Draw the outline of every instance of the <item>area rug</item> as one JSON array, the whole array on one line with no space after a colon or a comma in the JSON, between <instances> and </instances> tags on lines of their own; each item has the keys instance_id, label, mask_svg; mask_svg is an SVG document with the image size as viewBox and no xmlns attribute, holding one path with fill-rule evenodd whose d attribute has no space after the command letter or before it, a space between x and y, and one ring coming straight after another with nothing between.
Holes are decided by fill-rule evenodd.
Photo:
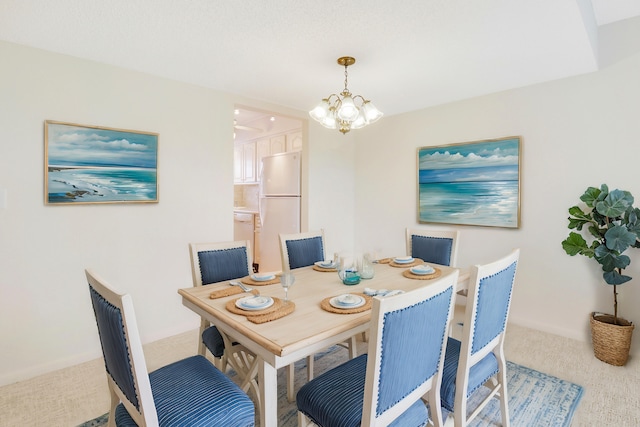
<instances>
[{"instance_id":1,"label":"area rug","mask_svg":"<svg viewBox=\"0 0 640 427\"><path fill-rule=\"evenodd\" d=\"M559 427L569 427L575 411L583 395L583 387L511 362L507 362L508 387L510 420L513 426ZM278 401L279 427L297 427L297 415L295 403L289 403L286 398L285 377L284 368L278 371ZM344 348L336 346L315 355L315 368L316 376L330 368L348 360L348 352ZM471 426L480 427L500 426L500 405L496 398L482 410ZM295 364L295 383L296 391L306 380L305 360ZM107 413L97 418L86 422L77 427L101 427L107 425ZM471 398L470 407L482 399L482 394L489 391L485 388L480 388ZM231 378L236 377L231 372Z\"/></svg>"}]
</instances>

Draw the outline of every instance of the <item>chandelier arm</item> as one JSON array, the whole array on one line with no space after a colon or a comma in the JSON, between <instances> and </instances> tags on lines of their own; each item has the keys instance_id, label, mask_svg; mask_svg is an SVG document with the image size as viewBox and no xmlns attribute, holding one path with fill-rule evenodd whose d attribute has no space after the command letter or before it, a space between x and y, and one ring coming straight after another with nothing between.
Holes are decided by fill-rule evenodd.
<instances>
[{"instance_id":1,"label":"chandelier arm","mask_svg":"<svg viewBox=\"0 0 640 427\"><path fill-rule=\"evenodd\" d=\"M359 98L361 99L362 103L361 105L365 103L366 102L368 101L362 96L360 95L354 95L356 96L352 96L352 98L354 101L354 103L356 99Z\"/></svg>"}]
</instances>

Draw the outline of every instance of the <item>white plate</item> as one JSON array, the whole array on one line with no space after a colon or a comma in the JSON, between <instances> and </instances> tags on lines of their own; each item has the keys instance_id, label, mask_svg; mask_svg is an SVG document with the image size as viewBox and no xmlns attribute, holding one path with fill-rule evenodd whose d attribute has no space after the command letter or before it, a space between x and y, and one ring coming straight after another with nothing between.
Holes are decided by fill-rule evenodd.
<instances>
[{"instance_id":1,"label":"white plate","mask_svg":"<svg viewBox=\"0 0 640 427\"><path fill-rule=\"evenodd\" d=\"M256 281L267 281L272 280L276 277L275 276L274 274L253 274L249 277L253 280Z\"/></svg>"},{"instance_id":2,"label":"white plate","mask_svg":"<svg viewBox=\"0 0 640 427\"><path fill-rule=\"evenodd\" d=\"M247 296L236 301L235 305L239 308L244 310L253 311L265 309L269 307L274 304L273 298L264 296L258 296L260 297L252 296Z\"/></svg>"},{"instance_id":3,"label":"white plate","mask_svg":"<svg viewBox=\"0 0 640 427\"><path fill-rule=\"evenodd\" d=\"M330 305L336 308L345 309L357 308L365 304L366 300L360 296L354 295L344 294L346 295L341 295L333 298L329 300Z\"/></svg>"},{"instance_id":4,"label":"white plate","mask_svg":"<svg viewBox=\"0 0 640 427\"><path fill-rule=\"evenodd\" d=\"M413 257L397 257L393 259L395 263L402 264L406 264L411 263L415 260L414 259Z\"/></svg>"},{"instance_id":5,"label":"white plate","mask_svg":"<svg viewBox=\"0 0 640 427\"><path fill-rule=\"evenodd\" d=\"M324 268L334 268L335 266L334 262L331 260L326 260L324 261L319 261L314 263L316 266Z\"/></svg>"},{"instance_id":6,"label":"white plate","mask_svg":"<svg viewBox=\"0 0 640 427\"><path fill-rule=\"evenodd\" d=\"M415 266L410 268L410 272L417 275L425 275L432 274L436 271L435 270L434 268L428 265L418 265L420 266Z\"/></svg>"}]
</instances>

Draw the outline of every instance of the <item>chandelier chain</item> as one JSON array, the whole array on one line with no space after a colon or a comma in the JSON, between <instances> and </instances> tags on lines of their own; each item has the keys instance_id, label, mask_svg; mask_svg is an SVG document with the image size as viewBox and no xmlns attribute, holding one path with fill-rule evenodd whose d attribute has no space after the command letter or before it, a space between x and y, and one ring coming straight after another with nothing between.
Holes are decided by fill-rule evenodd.
<instances>
[{"instance_id":1,"label":"chandelier chain","mask_svg":"<svg viewBox=\"0 0 640 427\"><path fill-rule=\"evenodd\" d=\"M344 88L344 92L348 92L348 87L347 89L348 83L348 69L347 71L348 66L349 65L345 64L345 73Z\"/></svg>"}]
</instances>

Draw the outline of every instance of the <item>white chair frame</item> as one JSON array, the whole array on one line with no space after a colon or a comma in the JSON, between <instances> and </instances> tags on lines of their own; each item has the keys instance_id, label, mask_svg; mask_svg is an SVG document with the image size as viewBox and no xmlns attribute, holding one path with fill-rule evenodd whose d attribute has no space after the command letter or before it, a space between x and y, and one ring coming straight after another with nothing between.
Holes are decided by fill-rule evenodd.
<instances>
[{"instance_id":1,"label":"white chair frame","mask_svg":"<svg viewBox=\"0 0 640 427\"><path fill-rule=\"evenodd\" d=\"M146 363L135 314L132 298L129 294L121 294L104 285L105 281L88 268L85 272L89 284L108 302L121 310L123 325L130 346L129 354L135 388L137 390L140 410L136 408L129 400L110 375L107 375L108 385L110 396L110 408L108 420L108 427L115 427L115 411L118 404L122 402L132 418L138 425L147 426L158 426L158 419Z\"/></svg>"},{"instance_id":2,"label":"white chair frame","mask_svg":"<svg viewBox=\"0 0 640 427\"><path fill-rule=\"evenodd\" d=\"M325 243L324 230L320 229L319 231L314 231L291 234L279 234L280 249L281 253L282 267L282 272L290 271L290 267L289 256L286 244L287 241L296 240L301 240L311 238L321 237L323 249L323 255L327 256L326 255L325 251Z\"/></svg>"},{"instance_id":3,"label":"white chair frame","mask_svg":"<svg viewBox=\"0 0 640 427\"><path fill-rule=\"evenodd\" d=\"M504 343L506 328L506 322L510 310L511 298L509 298L506 310L505 325L500 334L472 355L471 350L472 341L475 331L475 320L477 308L480 281L503 270L519 260L520 249L515 249L509 255L489 264L473 266L471 274L463 327L460 354L456 379L456 390L453 417L453 423L450 415L446 421L446 426L464 427L468 425L494 397L499 397L503 427L510 427L509 419L506 368L506 359L504 353ZM491 390L480 405L475 408L471 414L467 417L467 398L466 393L468 386L470 368L490 353L494 353L498 362L499 371L497 375L489 379L484 385Z\"/></svg>"},{"instance_id":4,"label":"white chair frame","mask_svg":"<svg viewBox=\"0 0 640 427\"><path fill-rule=\"evenodd\" d=\"M234 344L232 339L226 334L219 330L224 342L225 347L224 354L220 360L214 357L214 363L222 372L226 372L227 364L238 374L242 381L240 386L244 392L251 390L257 406L259 407L260 403L260 396L259 387L257 382L258 366L259 368L257 357L245 347L239 343ZM247 239L242 241L215 242L213 243L189 243L189 249L190 255L193 285L197 287L203 285L198 253L206 251L210 251L239 248L246 248L247 258L247 272L250 274L252 270L252 260L250 243ZM203 332L213 325L207 320L202 317L199 332L198 354L206 356L206 348L201 338Z\"/></svg>"},{"instance_id":5,"label":"white chair frame","mask_svg":"<svg viewBox=\"0 0 640 427\"><path fill-rule=\"evenodd\" d=\"M382 335L384 323L384 314L390 312L399 310L439 294L450 288L455 289L459 273L457 270L447 279L434 284L422 287L410 292L390 297L373 297L368 354L364 392L363 412L360 426L377 427L384 427L390 424L413 404L420 399L428 402L431 409L430 424L439 427L443 425L443 421L440 403L440 390L446 343L446 337L442 340L441 355L436 373L429 379L421 384L417 388L379 416L376 416L376 412L380 380L380 367L382 355ZM313 424L307 416L299 411L298 416L298 427L306 427ZM452 291L445 328L447 331L453 315L454 295Z\"/></svg>"},{"instance_id":6,"label":"white chair frame","mask_svg":"<svg viewBox=\"0 0 640 427\"><path fill-rule=\"evenodd\" d=\"M412 256L412 236L416 235L419 236L442 238L447 238L452 239L452 243L450 259L450 267L457 267L457 258L459 235L460 234L458 230L449 230L429 228L406 228L406 256Z\"/></svg>"},{"instance_id":7,"label":"white chair frame","mask_svg":"<svg viewBox=\"0 0 640 427\"><path fill-rule=\"evenodd\" d=\"M282 272L291 272L288 252L286 242L294 240L301 240L311 238L321 237L323 250L323 259L326 259L324 229L318 231L314 231L290 234L280 234L279 236L282 264ZM295 401L295 396L293 395L294 385L294 364L288 366L287 377L288 398L289 402ZM348 340L348 341L338 344L348 349L350 358L355 358L357 355L357 345L355 335ZM307 376L308 382L314 378L314 355L307 356Z\"/></svg>"}]
</instances>

